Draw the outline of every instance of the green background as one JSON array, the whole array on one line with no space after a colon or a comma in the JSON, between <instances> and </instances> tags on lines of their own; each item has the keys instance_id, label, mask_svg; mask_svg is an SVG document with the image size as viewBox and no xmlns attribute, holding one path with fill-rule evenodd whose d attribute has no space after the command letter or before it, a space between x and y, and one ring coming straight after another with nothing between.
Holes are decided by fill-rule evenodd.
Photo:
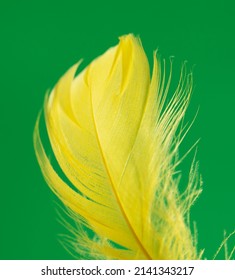
<instances>
[{"instance_id":1,"label":"green background","mask_svg":"<svg viewBox=\"0 0 235 280\"><path fill-rule=\"evenodd\" d=\"M67 259L71 258L58 241L58 234L66 231L58 221L56 210L56 200L44 181L35 158L32 141L33 128L38 112L42 106L45 91L53 86L58 79L69 67L80 59L84 57L84 66L111 46L117 44L119 36L131 32L141 37L143 45L150 60L152 59L152 51L157 48L162 57L168 58L174 54L174 72L176 81L182 61L187 60L194 73L194 91L188 115L188 121L195 115L196 109L200 107L199 114L190 132L183 145L183 149L187 149L200 137L198 156L200 163L200 171L203 175L204 187L203 192L192 210L192 220L197 222L200 248L206 248L205 257L212 258L223 238L223 231L233 232L235 224L235 212L234 208L235 190L234 176L235 170L235 135L234 131L235 111L235 41L234 37L235 29L233 1L122 1L14 1L7 4L0 3L0 30L1 34L0 49L1 86L0 91L1 153L0 202L0 259ZM230 246L235 244L234 238L230 242Z\"/></svg>"}]
</instances>

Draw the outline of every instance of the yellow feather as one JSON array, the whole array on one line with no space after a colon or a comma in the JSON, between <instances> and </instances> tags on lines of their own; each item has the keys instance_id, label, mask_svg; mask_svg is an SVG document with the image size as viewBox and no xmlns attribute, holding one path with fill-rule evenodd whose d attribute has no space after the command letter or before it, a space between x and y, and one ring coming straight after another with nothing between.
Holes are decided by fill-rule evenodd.
<instances>
[{"instance_id":1,"label":"yellow feather","mask_svg":"<svg viewBox=\"0 0 235 280\"><path fill-rule=\"evenodd\" d=\"M154 64L151 78L148 61L139 39L131 35L120 37L120 42L95 60L85 69L78 76L74 77L79 63L72 67L59 81L45 101L44 112L47 131L55 158L68 181L63 180L52 165L45 151L39 132L39 117L36 123L34 134L35 152L43 174L48 184L69 210L71 216L78 225L78 229L73 231L75 238L68 246L83 259L199 259L202 254L197 252L196 241L190 230L188 211L201 190L198 178L197 163L193 162L189 178L189 182L183 194L179 193L178 187L179 181L175 175L177 165L181 162L177 158L178 149L184 135L183 129L176 135L177 130L185 114L192 88L192 77L182 69L180 80L171 100L166 103L171 77L165 83L165 62L162 67L154 52Z\"/></svg>"}]
</instances>

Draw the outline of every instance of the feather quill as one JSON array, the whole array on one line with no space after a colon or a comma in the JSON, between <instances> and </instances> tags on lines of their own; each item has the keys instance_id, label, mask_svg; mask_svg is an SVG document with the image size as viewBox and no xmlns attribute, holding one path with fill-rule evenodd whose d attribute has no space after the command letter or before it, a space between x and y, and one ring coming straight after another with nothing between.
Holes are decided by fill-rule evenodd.
<instances>
[{"instance_id":1,"label":"feather quill","mask_svg":"<svg viewBox=\"0 0 235 280\"><path fill-rule=\"evenodd\" d=\"M179 178L176 174L176 169L181 160L177 157L179 146L187 131L179 128L186 111L192 89L192 76L182 69L179 83L170 101L166 102L171 79L171 69L168 80L165 74L165 63L161 64L155 52L153 58L153 68L151 77L147 58L139 39L131 34L121 37L118 45L109 49L94 61L75 77L80 62L69 69L56 85L50 94L45 97L44 112L47 131L54 155L61 169L68 180L62 178L51 163L41 140L39 124L40 114L36 123L34 133L34 145L37 158L46 181L52 190L69 210L71 216L78 228L74 232L74 239L69 243L74 252L78 253L77 257L85 259L201 259L201 252L197 252L196 239L190 230L189 209L201 191L198 173L198 163L194 160L191 167L188 184L182 194L178 191Z\"/></svg>"}]
</instances>

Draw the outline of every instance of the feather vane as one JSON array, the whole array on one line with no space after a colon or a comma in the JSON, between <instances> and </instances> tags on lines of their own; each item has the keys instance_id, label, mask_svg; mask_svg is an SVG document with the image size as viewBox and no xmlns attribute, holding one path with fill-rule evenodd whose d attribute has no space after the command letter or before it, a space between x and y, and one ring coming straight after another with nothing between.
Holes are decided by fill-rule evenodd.
<instances>
[{"instance_id":1,"label":"feather vane","mask_svg":"<svg viewBox=\"0 0 235 280\"><path fill-rule=\"evenodd\" d=\"M188 216L189 209L201 191L196 161L192 164L188 185L182 195L178 191L178 179L175 175L177 167L180 161L177 157L179 146L184 136L184 129L177 133L187 108L192 88L192 78L183 67L179 83L170 101L166 103L171 77L167 79L165 73L165 62L162 66L155 53L153 59L153 69L151 77L147 58L139 39L131 34L121 37L118 45L111 48L95 60L75 77L80 62L69 69L45 99L44 112L46 127L54 155L59 165L69 182L63 180L53 166L46 153L40 136L39 117L35 126L34 137L35 152L43 174L49 186L69 210L79 229L75 233L75 240L69 244L82 258L101 259L199 259L200 255L196 248L196 241L191 232ZM93 232L91 237L85 228Z\"/></svg>"}]
</instances>

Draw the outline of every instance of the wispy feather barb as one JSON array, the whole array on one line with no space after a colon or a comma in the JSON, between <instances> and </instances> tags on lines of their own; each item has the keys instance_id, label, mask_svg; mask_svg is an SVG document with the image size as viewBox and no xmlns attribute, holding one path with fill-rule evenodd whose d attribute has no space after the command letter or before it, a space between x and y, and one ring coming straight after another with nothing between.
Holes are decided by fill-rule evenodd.
<instances>
[{"instance_id":1,"label":"wispy feather barb","mask_svg":"<svg viewBox=\"0 0 235 280\"><path fill-rule=\"evenodd\" d=\"M100 259L198 259L202 256L197 252L195 239L191 232L189 222L189 209L201 191L198 173L198 163L194 160L191 168L188 185L181 195L178 190L179 178L176 174L176 168L180 161L177 155L179 146L187 131L184 127L179 129L187 107L192 89L192 74L187 74L183 66L179 83L170 101L166 103L171 80L171 69L168 80L165 73L165 61L162 66L154 53L154 64L151 78L148 61L139 39L131 35L120 37L120 42L94 61L78 75L74 77L79 63L72 67L59 81L45 101L44 109L46 126L52 148L59 165L71 185L63 180L54 169L44 149L39 132L39 117L36 124L34 134L34 144L37 158L44 176L49 186L69 210L71 216L78 226L78 230L74 230L75 239L68 244L81 258Z\"/></svg>"}]
</instances>

